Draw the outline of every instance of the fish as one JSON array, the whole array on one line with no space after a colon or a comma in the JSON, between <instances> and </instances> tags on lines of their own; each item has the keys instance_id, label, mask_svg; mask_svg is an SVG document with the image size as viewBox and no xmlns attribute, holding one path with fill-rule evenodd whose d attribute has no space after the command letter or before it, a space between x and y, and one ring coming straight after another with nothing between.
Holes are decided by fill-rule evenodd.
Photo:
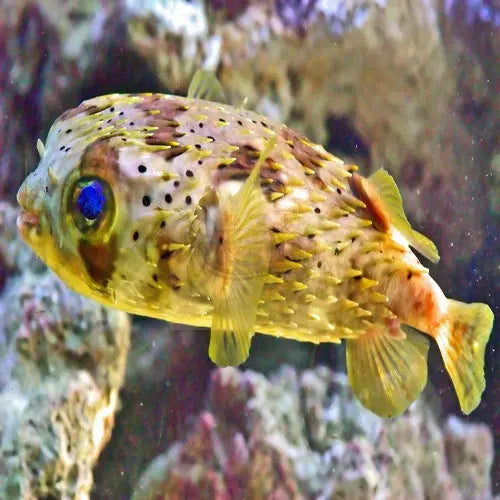
<instances>
[{"instance_id":1,"label":"fish","mask_svg":"<svg viewBox=\"0 0 500 500\"><path fill-rule=\"evenodd\" d=\"M419 396L427 382L427 356L430 339L435 339L465 415L477 408L484 390L484 354L493 323L493 313L486 303L467 304L447 298L414 251L435 264L440 259L434 242L412 228L404 212L401 196L392 175L382 169L363 177L355 164L346 163L284 124L247 109L225 103L222 87L213 74L200 69L194 77L186 97L155 93L113 94L92 98L63 113L52 125L45 143L37 142L41 162L26 178L18 192L20 234L31 248L70 288L105 305L139 315L210 329L209 357L217 366L239 365L247 359L255 332L312 343L345 343L349 385L363 406L386 419L401 414Z\"/></svg>"}]
</instances>

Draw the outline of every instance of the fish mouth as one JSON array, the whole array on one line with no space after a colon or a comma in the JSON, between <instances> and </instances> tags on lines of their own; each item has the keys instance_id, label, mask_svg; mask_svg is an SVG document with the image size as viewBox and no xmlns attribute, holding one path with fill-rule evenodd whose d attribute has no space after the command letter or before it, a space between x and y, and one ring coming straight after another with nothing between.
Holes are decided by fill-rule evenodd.
<instances>
[{"instance_id":1,"label":"fish mouth","mask_svg":"<svg viewBox=\"0 0 500 500\"><path fill-rule=\"evenodd\" d=\"M24 239L26 239L32 235L34 231L38 230L40 223L40 215L23 210L17 219L17 227L19 232Z\"/></svg>"}]
</instances>

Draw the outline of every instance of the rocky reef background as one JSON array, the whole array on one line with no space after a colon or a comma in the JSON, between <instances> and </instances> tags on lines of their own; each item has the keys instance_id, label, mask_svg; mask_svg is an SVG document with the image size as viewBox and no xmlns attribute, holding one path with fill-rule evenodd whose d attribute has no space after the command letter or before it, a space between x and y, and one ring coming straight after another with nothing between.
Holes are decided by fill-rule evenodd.
<instances>
[{"instance_id":1,"label":"rocky reef background","mask_svg":"<svg viewBox=\"0 0 500 500\"><path fill-rule=\"evenodd\" d=\"M247 99L247 106L286 122L338 155L357 162L364 173L383 166L397 178L410 221L437 243L442 259L431 271L447 295L461 300L487 302L499 318L500 192L499 106L500 14L495 0L95 0L0 0L0 369L0 498L89 498L150 498L420 498L487 499L500 490L498 467L493 466L493 435L499 428L498 320L486 353L487 388L480 406L468 419L453 417L460 411L436 350L430 352L430 384L425 396L401 418L384 423L354 402L341 374L343 354L338 346L317 347L257 336L246 370L216 370L207 359L208 335L203 331L133 317L129 352L129 318L72 294L17 240L15 194L24 176L37 165L36 138L44 138L52 121L65 110L92 96L110 92L158 91L184 94L194 71L201 65L217 72L231 104Z\"/></svg>"}]
</instances>

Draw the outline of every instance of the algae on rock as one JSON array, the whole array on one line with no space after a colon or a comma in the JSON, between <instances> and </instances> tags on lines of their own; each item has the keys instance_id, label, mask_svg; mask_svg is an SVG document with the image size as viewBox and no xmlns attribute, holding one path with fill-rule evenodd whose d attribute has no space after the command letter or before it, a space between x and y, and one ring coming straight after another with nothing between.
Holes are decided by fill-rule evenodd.
<instances>
[{"instance_id":1,"label":"algae on rock","mask_svg":"<svg viewBox=\"0 0 500 500\"><path fill-rule=\"evenodd\" d=\"M15 221L19 212L6 203L0 203L0 263L9 273L0 292L0 498L41 498L88 499L93 483L93 469L102 450L110 437L119 403L119 390L123 381L129 341L129 320L125 313L107 309L70 291L52 272L46 270L17 236Z\"/></svg>"}]
</instances>

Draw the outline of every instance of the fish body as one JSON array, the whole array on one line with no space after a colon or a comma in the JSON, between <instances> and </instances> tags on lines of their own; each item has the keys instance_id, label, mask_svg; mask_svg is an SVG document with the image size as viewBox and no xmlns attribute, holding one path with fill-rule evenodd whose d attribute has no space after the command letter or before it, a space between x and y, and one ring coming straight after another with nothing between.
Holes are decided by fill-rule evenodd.
<instances>
[{"instance_id":1,"label":"fish body","mask_svg":"<svg viewBox=\"0 0 500 500\"><path fill-rule=\"evenodd\" d=\"M428 336L437 341L465 413L477 406L484 387L483 356L493 320L491 310L484 304L466 305L447 299L409 246L437 261L435 246L408 225L394 181L382 170L366 180L357 173L357 166L346 164L288 127L251 111L201 99L158 94L112 95L89 99L57 119L49 133L38 168L28 176L17 197L24 211L19 220L20 233L39 255L71 288L104 304L137 314L211 329L210 357L219 365L239 364L247 358L253 332L317 343L347 341L347 360L350 384L363 404L379 415L392 416L402 412L418 395L426 384ZM405 327L421 330L424 336Z\"/></svg>"}]
</instances>

